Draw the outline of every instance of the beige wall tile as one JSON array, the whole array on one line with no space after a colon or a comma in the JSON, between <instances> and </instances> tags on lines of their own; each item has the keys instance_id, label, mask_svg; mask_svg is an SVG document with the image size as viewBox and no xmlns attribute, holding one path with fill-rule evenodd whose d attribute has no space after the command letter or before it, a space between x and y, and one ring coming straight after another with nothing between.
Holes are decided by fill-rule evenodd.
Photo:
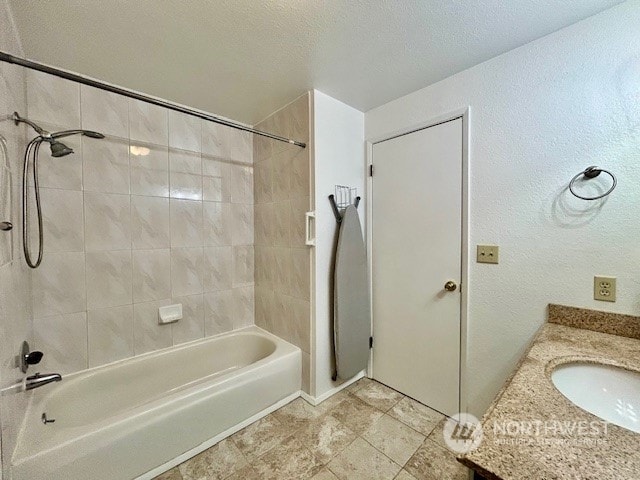
<instances>
[{"instance_id":1,"label":"beige wall tile","mask_svg":"<svg viewBox=\"0 0 640 480\"><path fill-rule=\"evenodd\" d=\"M34 70L26 69L28 118L33 121L53 124L65 128L78 128L80 124L80 84L51 75Z\"/></svg>"},{"instance_id":2,"label":"beige wall tile","mask_svg":"<svg viewBox=\"0 0 640 480\"><path fill-rule=\"evenodd\" d=\"M183 318L175 323L171 324L173 339L173 344L175 345L199 339L204 337L204 300L202 294L179 297L173 297L172 303L178 303L182 304Z\"/></svg>"},{"instance_id":3,"label":"beige wall tile","mask_svg":"<svg viewBox=\"0 0 640 480\"><path fill-rule=\"evenodd\" d=\"M231 184L232 180L231 165L221 160L208 157L202 157L203 179L203 199L207 201L222 202L231 202Z\"/></svg>"},{"instance_id":4,"label":"beige wall tile","mask_svg":"<svg viewBox=\"0 0 640 480\"><path fill-rule=\"evenodd\" d=\"M203 293L203 266L204 254L202 246L194 248L171 248L171 274L172 296L177 297Z\"/></svg>"},{"instance_id":5,"label":"beige wall tile","mask_svg":"<svg viewBox=\"0 0 640 480\"><path fill-rule=\"evenodd\" d=\"M291 210L289 201L278 202L273 204L273 245L280 247L289 247L291 244Z\"/></svg>"},{"instance_id":6,"label":"beige wall tile","mask_svg":"<svg viewBox=\"0 0 640 480\"><path fill-rule=\"evenodd\" d=\"M287 151L282 151L271 158L272 168L272 198L274 202L283 201L290 199L291 189L291 164L291 154Z\"/></svg>"},{"instance_id":7,"label":"beige wall tile","mask_svg":"<svg viewBox=\"0 0 640 480\"><path fill-rule=\"evenodd\" d=\"M135 249L168 248L170 245L170 230L169 199L154 197L131 196L132 208L132 247Z\"/></svg>"},{"instance_id":8,"label":"beige wall tile","mask_svg":"<svg viewBox=\"0 0 640 480\"><path fill-rule=\"evenodd\" d=\"M253 206L251 205L237 204L232 204L231 208L232 216L232 241L233 245L252 245L254 242L254 223Z\"/></svg>"},{"instance_id":9,"label":"beige wall tile","mask_svg":"<svg viewBox=\"0 0 640 480\"><path fill-rule=\"evenodd\" d=\"M83 196L82 192L78 191L41 188L40 192L42 208L44 243L44 252L84 252L84 219Z\"/></svg>"},{"instance_id":10,"label":"beige wall tile","mask_svg":"<svg viewBox=\"0 0 640 480\"><path fill-rule=\"evenodd\" d=\"M233 246L233 287L239 287L254 285L254 248L251 244L247 246Z\"/></svg>"},{"instance_id":11,"label":"beige wall tile","mask_svg":"<svg viewBox=\"0 0 640 480\"><path fill-rule=\"evenodd\" d=\"M118 251L87 252L86 259L87 310L91 310L123 305L132 304L132 259L131 250L120 250Z\"/></svg>"},{"instance_id":12,"label":"beige wall tile","mask_svg":"<svg viewBox=\"0 0 640 480\"><path fill-rule=\"evenodd\" d=\"M291 295L296 298L309 301L310 297L310 254L309 249L303 247L290 249L292 259L291 266Z\"/></svg>"},{"instance_id":13,"label":"beige wall tile","mask_svg":"<svg viewBox=\"0 0 640 480\"><path fill-rule=\"evenodd\" d=\"M205 336L211 336L230 331L234 328L233 319L233 294L232 290L224 290L215 292L208 292L204 294L205 326Z\"/></svg>"},{"instance_id":14,"label":"beige wall tile","mask_svg":"<svg viewBox=\"0 0 640 480\"><path fill-rule=\"evenodd\" d=\"M208 202L203 202L203 237L205 246L225 246L232 245L232 232L234 223L236 220L233 216L232 207L230 203Z\"/></svg>"},{"instance_id":15,"label":"beige wall tile","mask_svg":"<svg viewBox=\"0 0 640 480\"><path fill-rule=\"evenodd\" d=\"M234 329L246 327L253 324L255 315L254 314L254 286L247 287L235 288L232 290L233 294L233 323Z\"/></svg>"},{"instance_id":16,"label":"beige wall tile","mask_svg":"<svg viewBox=\"0 0 640 480\"><path fill-rule=\"evenodd\" d=\"M171 198L191 200L202 200L203 186L203 180L200 154L178 150L170 149L169 152L170 177L170 194Z\"/></svg>"},{"instance_id":17,"label":"beige wall tile","mask_svg":"<svg viewBox=\"0 0 640 480\"><path fill-rule=\"evenodd\" d=\"M131 197L127 195L84 192L85 221L85 246L87 251L129 249L131 248Z\"/></svg>"},{"instance_id":18,"label":"beige wall tile","mask_svg":"<svg viewBox=\"0 0 640 480\"><path fill-rule=\"evenodd\" d=\"M133 356L134 352L133 317L133 304L115 307L88 311L88 349L89 367L97 366Z\"/></svg>"},{"instance_id":19,"label":"beige wall tile","mask_svg":"<svg viewBox=\"0 0 640 480\"><path fill-rule=\"evenodd\" d=\"M263 161L254 164L254 192L255 202L258 204L268 203L272 201L273 197L272 190L272 166L271 159L268 158Z\"/></svg>"},{"instance_id":20,"label":"beige wall tile","mask_svg":"<svg viewBox=\"0 0 640 480\"><path fill-rule=\"evenodd\" d=\"M63 375L86 369L88 365L87 348L87 319L85 311L77 313L40 318L34 320L34 342L31 348L46 353L38 367L45 371L57 372Z\"/></svg>"},{"instance_id":21,"label":"beige wall tile","mask_svg":"<svg viewBox=\"0 0 640 480\"><path fill-rule=\"evenodd\" d=\"M204 271L203 275L204 279L204 292L210 292L231 289L233 285L234 273L234 247L228 246L222 247L204 247Z\"/></svg>"},{"instance_id":22,"label":"beige wall tile","mask_svg":"<svg viewBox=\"0 0 640 480\"><path fill-rule=\"evenodd\" d=\"M111 135L123 138L128 138L129 134L129 127L127 98L120 95L85 85L80 85L82 128L89 130L98 131L106 135Z\"/></svg>"},{"instance_id":23,"label":"beige wall tile","mask_svg":"<svg viewBox=\"0 0 640 480\"><path fill-rule=\"evenodd\" d=\"M171 282L170 249L158 249L154 250L133 250L133 301L136 303L163 299L171 296Z\"/></svg>"},{"instance_id":24,"label":"beige wall tile","mask_svg":"<svg viewBox=\"0 0 640 480\"><path fill-rule=\"evenodd\" d=\"M143 303L137 303L133 305L134 319L134 352L136 356L147 352L169 347L173 344L171 324L160 325L158 322L158 308L172 303L170 299L165 299Z\"/></svg>"},{"instance_id":25,"label":"beige wall tile","mask_svg":"<svg viewBox=\"0 0 640 480\"><path fill-rule=\"evenodd\" d=\"M170 201L171 232L171 247L189 247L202 246L203 242L202 234L203 230L203 206L202 202L189 200L172 199Z\"/></svg>"},{"instance_id":26,"label":"beige wall tile","mask_svg":"<svg viewBox=\"0 0 640 480\"><path fill-rule=\"evenodd\" d=\"M274 332L273 318L274 308L274 292L268 287L261 287L256 284L255 291L255 324L260 327L270 332Z\"/></svg>"},{"instance_id":27,"label":"beige wall tile","mask_svg":"<svg viewBox=\"0 0 640 480\"><path fill-rule=\"evenodd\" d=\"M197 152L201 152L201 145L202 129L201 125L202 121L197 117L173 111L170 111L168 115L169 127L169 145L172 147Z\"/></svg>"},{"instance_id":28,"label":"beige wall tile","mask_svg":"<svg viewBox=\"0 0 640 480\"><path fill-rule=\"evenodd\" d=\"M99 140L87 137L82 137L83 144L82 149L84 191L126 194L130 193L129 141L111 137Z\"/></svg>"},{"instance_id":29,"label":"beige wall tile","mask_svg":"<svg viewBox=\"0 0 640 480\"><path fill-rule=\"evenodd\" d=\"M166 147L160 147L151 145L139 144L135 142L130 145L130 163L131 193L137 195L165 197L169 196L168 151ZM145 155L138 154L143 147Z\"/></svg>"},{"instance_id":30,"label":"beige wall tile","mask_svg":"<svg viewBox=\"0 0 640 480\"><path fill-rule=\"evenodd\" d=\"M32 272L33 292L33 317L37 318L59 314L82 312L86 309L85 270L85 255L81 252L68 252L64 253L48 253L44 258L40 267Z\"/></svg>"},{"instance_id":31,"label":"beige wall tile","mask_svg":"<svg viewBox=\"0 0 640 480\"><path fill-rule=\"evenodd\" d=\"M138 100L129 99L129 113L130 135L131 140L136 141L150 143L164 146L168 144L168 115L166 109Z\"/></svg>"}]
</instances>

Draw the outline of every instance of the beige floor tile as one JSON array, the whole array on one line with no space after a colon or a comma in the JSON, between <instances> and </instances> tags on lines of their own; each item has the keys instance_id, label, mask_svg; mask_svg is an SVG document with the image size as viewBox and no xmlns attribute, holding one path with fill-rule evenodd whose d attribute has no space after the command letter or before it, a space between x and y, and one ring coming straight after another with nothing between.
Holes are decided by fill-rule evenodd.
<instances>
[{"instance_id":1,"label":"beige floor tile","mask_svg":"<svg viewBox=\"0 0 640 480\"><path fill-rule=\"evenodd\" d=\"M371 425L383 415L381 411L367 404L358 398L354 397L350 397L342 402L328 413L356 433L360 434L367 430Z\"/></svg>"},{"instance_id":2,"label":"beige floor tile","mask_svg":"<svg viewBox=\"0 0 640 480\"><path fill-rule=\"evenodd\" d=\"M316 455L306 448L295 437L291 436L275 447L252 464L262 480L297 480L310 479L322 469L322 464L318 459Z\"/></svg>"},{"instance_id":3,"label":"beige floor tile","mask_svg":"<svg viewBox=\"0 0 640 480\"><path fill-rule=\"evenodd\" d=\"M328 398L318 405L315 408L324 413L328 412L334 408L338 405L343 401L351 397L346 390L342 390Z\"/></svg>"},{"instance_id":4,"label":"beige floor tile","mask_svg":"<svg viewBox=\"0 0 640 480\"><path fill-rule=\"evenodd\" d=\"M448 450L449 450L444 439L443 430L445 425L447 421L447 417L445 417L439 421L433 430L429 435L428 438L435 443Z\"/></svg>"},{"instance_id":5,"label":"beige floor tile","mask_svg":"<svg viewBox=\"0 0 640 480\"><path fill-rule=\"evenodd\" d=\"M375 382L374 381L366 377L364 377L355 382L345 389L348 392L353 393L365 386L373 382Z\"/></svg>"},{"instance_id":6,"label":"beige floor tile","mask_svg":"<svg viewBox=\"0 0 640 480\"><path fill-rule=\"evenodd\" d=\"M427 439L406 464L404 468L418 480L468 480L468 469L456 461L455 457L452 453L438 445L431 440Z\"/></svg>"},{"instance_id":7,"label":"beige floor tile","mask_svg":"<svg viewBox=\"0 0 640 480\"><path fill-rule=\"evenodd\" d=\"M405 397L396 404L391 409L388 414L393 417L421 433L424 435L429 435L440 421L445 417L440 413L410 398Z\"/></svg>"},{"instance_id":8,"label":"beige floor tile","mask_svg":"<svg viewBox=\"0 0 640 480\"><path fill-rule=\"evenodd\" d=\"M386 412L399 402L404 397L403 395L388 387L377 382L369 382L361 388L352 393L366 403L384 412Z\"/></svg>"},{"instance_id":9,"label":"beige floor tile","mask_svg":"<svg viewBox=\"0 0 640 480\"><path fill-rule=\"evenodd\" d=\"M225 478L224 480L261 480L261 478L257 471L251 466L247 464L247 466L237 471L230 476Z\"/></svg>"},{"instance_id":10,"label":"beige floor tile","mask_svg":"<svg viewBox=\"0 0 640 480\"><path fill-rule=\"evenodd\" d=\"M250 462L259 457L274 447L292 433L284 426L271 414L241 430L232 436L231 439Z\"/></svg>"},{"instance_id":11,"label":"beige floor tile","mask_svg":"<svg viewBox=\"0 0 640 480\"><path fill-rule=\"evenodd\" d=\"M400 470L402 468L393 462L361 438L358 438L341 453L337 456L329 463L328 468L341 480L390 480L394 478Z\"/></svg>"},{"instance_id":12,"label":"beige floor tile","mask_svg":"<svg viewBox=\"0 0 640 480\"><path fill-rule=\"evenodd\" d=\"M354 432L344 425L334 417L330 415L324 415L308 424L296 433L296 437L300 442L317 455L320 461L324 464L328 462L350 444L357 436Z\"/></svg>"},{"instance_id":13,"label":"beige floor tile","mask_svg":"<svg viewBox=\"0 0 640 480\"><path fill-rule=\"evenodd\" d=\"M394 480L416 480L415 477L414 477L405 470L404 469L400 471L400 472L395 478Z\"/></svg>"},{"instance_id":14,"label":"beige floor tile","mask_svg":"<svg viewBox=\"0 0 640 480\"><path fill-rule=\"evenodd\" d=\"M362 435L364 439L392 460L400 465L404 465L425 440L425 436L421 434L397 420L387 415L385 415L379 419Z\"/></svg>"},{"instance_id":15,"label":"beige floor tile","mask_svg":"<svg viewBox=\"0 0 640 480\"><path fill-rule=\"evenodd\" d=\"M308 422L317 418L321 415L321 410L311 405L301 398L298 398L276 411L273 415L284 425L291 431L308 424Z\"/></svg>"},{"instance_id":16,"label":"beige floor tile","mask_svg":"<svg viewBox=\"0 0 640 480\"><path fill-rule=\"evenodd\" d=\"M247 461L241 452L231 440L226 439L183 463L178 467L184 480L221 480L227 477L235 471L248 465Z\"/></svg>"},{"instance_id":17,"label":"beige floor tile","mask_svg":"<svg viewBox=\"0 0 640 480\"><path fill-rule=\"evenodd\" d=\"M154 480L183 480L183 477L178 468L179 467L176 467L154 478Z\"/></svg>"},{"instance_id":18,"label":"beige floor tile","mask_svg":"<svg viewBox=\"0 0 640 480\"><path fill-rule=\"evenodd\" d=\"M323 468L322 470L313 477L312 476L312 480L338 480L338 479L331 471L326 468Z\"/></svg>"}]
</instances>

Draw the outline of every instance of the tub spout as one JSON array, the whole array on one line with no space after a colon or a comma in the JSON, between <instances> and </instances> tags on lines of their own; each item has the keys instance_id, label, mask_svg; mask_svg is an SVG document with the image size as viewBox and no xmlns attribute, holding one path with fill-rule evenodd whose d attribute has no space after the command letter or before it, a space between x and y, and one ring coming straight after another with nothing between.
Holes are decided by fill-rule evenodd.
<instances>
[{"instance_id":1,"label":"tub spout","mask_svg":"<svg viewBox=\"0 0 640 480\"><path fill-rule=\"evenodd\" d=\"M40 387L49 383L61 381L62 379L61 375L56 373L44 374L37 373L34 375L26 378L25 389L28 390L34 389Z\"/></svg>"}]
</instances>

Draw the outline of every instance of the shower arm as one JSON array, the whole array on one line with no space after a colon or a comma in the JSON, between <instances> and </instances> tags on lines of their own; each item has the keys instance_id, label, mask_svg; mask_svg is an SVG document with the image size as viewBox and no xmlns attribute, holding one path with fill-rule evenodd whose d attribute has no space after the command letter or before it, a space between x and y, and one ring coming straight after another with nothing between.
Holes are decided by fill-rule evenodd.
<instances>
[{"instance_id":1,"label":"shower arm","mask_svg":"<svg viewBox=\"0 0 640 480\"><path fill-rule=\"evenodd\" d=\"M21 117L17 112L13 112L13 119L16 125L19 125L19 123L25 123L32 127L43 139L47 139L51 137L50 133L39 126L33 122L26 118Z\"/></svg>"},{"instance_id":2,"label":"shower arm","mask_svg":"<svg viewBox=\"0 0 640 480\"><path fill-rule=\"evenodd\" d=\"M49 138L53 139L57 139L78 134L81 135L87 136L91 138L104 138L104 135L94 131L79 129L73 129L75 130L70 130L57 132L49 134Z\"/></svg>"}]
</instances>

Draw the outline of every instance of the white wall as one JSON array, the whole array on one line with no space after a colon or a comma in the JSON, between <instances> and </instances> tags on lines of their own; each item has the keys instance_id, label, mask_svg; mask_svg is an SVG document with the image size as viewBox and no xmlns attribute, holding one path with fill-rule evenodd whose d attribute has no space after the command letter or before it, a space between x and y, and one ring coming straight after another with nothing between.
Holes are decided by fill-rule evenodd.
<instances>
[{"instance_id":1,"label":"white wall","mask_svg":"<svg viewBox=\"0 0 640 480\"><path fill-rule=\"evenodd\" d=\"M500 244L500 265L471 264L469 289L468 394L470 412L483 413L546 316L547 303L557 303L640 315L640 222L637 217L640 201L640 66L640 1L630 1L366 113L366 139L378 138L470 105L470 250L474 259L476 243ZM610 169L618 176L619 185L606 202L591 203L574 199L564 190L572 176L592 164ZM593 274L606 274L618 277L618 302L610 304L592 300Z\"/></svg>"},{"instance_id":2,"label":"white wall","mask_svg":"<svg viewBox=\"0 0 640 480\"><path fill-rule=\"evenodd\" d=\"M315 363L313 369L315 373L313 396L320 397L340 383L330 381L333 371L331 343L331 277L335 237L337 229L337 224L327 197L333 193L335 184L356 187L362 200L358 209L364 227L364 214L366 210L364 178L365 166L364 133L364 114L314 89L313 103L314 115L314 158L316 229L315 267L315 294L314 355Z\"/></svg>"}]
</instances>

